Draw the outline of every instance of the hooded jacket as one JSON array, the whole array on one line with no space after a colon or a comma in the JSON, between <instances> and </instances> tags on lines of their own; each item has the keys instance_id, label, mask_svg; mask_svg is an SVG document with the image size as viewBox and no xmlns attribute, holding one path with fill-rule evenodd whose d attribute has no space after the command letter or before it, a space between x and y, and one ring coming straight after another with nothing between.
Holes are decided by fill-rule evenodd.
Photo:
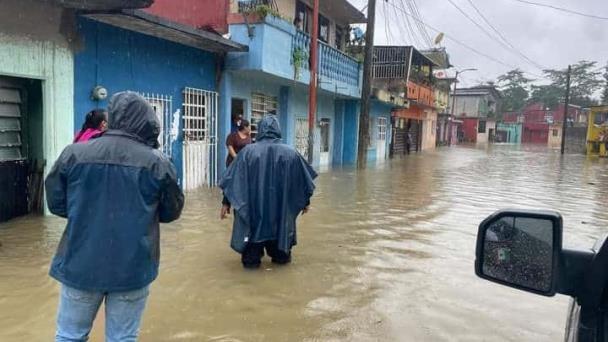
<instances>
[{"instance_id":1,"label":"hooded jacket","mask_svg":"<svg viewBox=\"0 0 608 342\"><path fill-rule=\"evenodd\" d=\"M157 278L160 252L159 243L159 222L168 223L180 217L184 202L184 196L178 184L174 165L157 149L160 124L152 107L140 96L133 92L124 92L113 95L109 105L109 129L100 137L84 143L70 145L63 151L46 179L46 197L51 213L68 219L67 224L51 266L50 275L62 283L81 290L108 292L127 291L144 287Z\"/></svg>"},{"instance_id":2,"label":"hooded jacket","mask_svg":"<svg viewBox=\"0 0 608 342\"><path fill-rule=\"evenodd\" d=\"M281 142L281 134L278 121L274 115L268 115L259 123L256 143L246 146L227 170L220 181L220 186L235 212L231 247L242 254L247 243L258 243L277 240L280 251L288 252L297 243L296 232L296 220L301 211L308 205L315 189L313 180L317 177L316 173L297 151Z\"/></svg>"}]
</instances>

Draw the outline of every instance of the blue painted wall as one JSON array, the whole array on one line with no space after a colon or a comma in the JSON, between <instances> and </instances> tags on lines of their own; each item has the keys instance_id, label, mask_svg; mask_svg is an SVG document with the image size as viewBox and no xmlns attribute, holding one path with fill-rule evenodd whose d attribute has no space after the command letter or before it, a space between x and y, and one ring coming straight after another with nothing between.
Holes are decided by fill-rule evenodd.
<instances>
[{"instance_id":1,"label":"blue painted wall","mask_svg":"<svg viewBox=\"0 0 608 342\"><path fill-rule=\"evenodd\" d=\"M220 160L225 160L227 153L224 143L230 130L231 98L245 99L245 116L251 118L251 94L257 92L278 97L278 114L283 135L283 141L291 146L295 146L295 128L296 118L306 118L308 114L308 89L305 85L286 80L261 72L228 71L223 78L220 94L221 98L220 147ZM346 125L345 121L347 117L351 120L358 119L354 112L347 116L345 101L336 99L336 95L321 90L318 95L317 122L321 119L329 119L331 124L330 133L330 164L343 164L344 154L341 147L351 143L345 143L342 132ZM315 132L315 155L314 166L318 166L320 161L320 131L318 127ZM349 138L356 138L356 133L348 132ZM355 105L359 101L351 100ZM220 166L224 169L223 161ZM349 149L354 147L348 145Z\"/></svg>"},{"instance_id":2,"label":"blue painted wall","mask_svg":"<svg viewBox=\"0 0 608 342\"><path fill-rule=\"evenodd\" d=\"M358 137L358 121L360 106L360 102L357 100L344 100L344 119L343 142L344 140L343 149L342 165L354 165L357 161Z\"/></svg>"},{"instance_id":3,"label":"blue painted wall","mask_svg":"<svg viewBox=\"0 0 608 342\"><path fill-rule=\"evenodd\" d=\"M283 20L268 16L263 23L250 24L251 32L246 24L234 24L229 26L229 30L232 40L249 47L249 53L229 53L226 64L227 69L233 71L259 71L279 77L301 85L308 85L310 81L310 74L308 70L301 70L298 80L294 81L294 68L292 62L293 57L292 50L293 38L296 33L295 27L290 23ZM361 93L362 76L360 76L359 85L357 86L325 77L319 84L319 88L332 93L336 92L351 97L360 97Z\"/></svg>"},{"instance_id":4,"label":"blue painted wall","mask_svg":"<svg viewBox=\"0 0 608 342\"><path fill-rule=\"evenodd\" d=\"M509 143L520 144L522 139L522 123L498 123L496 129L498 131L503 131L507 133L507 138L509 140L504 143Z\"/></svg>"},{"instance_id":5,"label":"blue painted wall","mask_svg":"<svg viewBox=\"0 0 608 342\"><path fill-rule=\"evenodd\" d=\"M185 86L215 91L216 75L216 57L211 53L157 38L110 26L83 18L78 18L78 27L82 42L82 48L75 53L74 88L75 118L75 127L79 128L83 123L85 114L94 107L107 107L107 101L96 103L90 99L91 90L97 85L103 85L108 91L109 95L120 91L131 90L139 92L169 95L173 97L173 112L182 108L183 97L182 93ZM180 126L180 135L173 146L173 160L181 176L182 163L181 130Z\"/></svg>"},{"instance_id":6,"label":"blue painted wall","mask_svg":"<svg viewBox=\"0 0 608 342\"><path fill-rule=\"evenodd\" d=\"M387 159L390 146L391 130L391 113L393 106L389 104L375 100L373 100L370 105L370 116L371 120L370 133L370 138L372 143L368 150L368 161L378 161L378 138L379 134L378 129L378 118L382 117L386 119L387 127L386 139L384 143L385 147L385 159Z\"/></svg>"}]
</instances>

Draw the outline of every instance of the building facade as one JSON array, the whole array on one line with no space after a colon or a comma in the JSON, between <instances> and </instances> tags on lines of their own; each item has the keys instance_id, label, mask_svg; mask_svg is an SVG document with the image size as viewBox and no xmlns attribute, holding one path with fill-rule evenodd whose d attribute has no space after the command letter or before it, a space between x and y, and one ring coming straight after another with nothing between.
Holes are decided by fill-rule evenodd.
<instances>
[{"instance_id":1,"label":"building facade","mask_svg":"<svg viewBox=\"0 0 608 342\"><path fill-rule=\"evenodd\" d=\"M435 148L437 127L437 112L434 106L433 69L436 63L411 46L378 46L374 48L375 53L373 69L375 82L382 81L385 88L404 97L406 101L403 106L394 108L392 112L392 133L390 147L390 155L394 157L405 155L414 152Z\"/></svg>"},{"instance_id":2,"label":"building facade","mask_svg":"<svg viewBox=\"0 0 608 342\"><path fill-rule=\"evenodd\" d=\"M217 128L219 103L217 66L222 62L222 55L230 51L246 51L246 47L223 38L216 34L194 29L141 11L124 11L120 12L87 14L77 18L77 29L81 44L74 57L74 106L75 110L74 125L77 130L82 124L86 113L95 107L107 107L107 100L116 92L127 90L136 91L146 98L156 110L161 126L160 146L164 153L171 158L177 169L181 185L187 190L215 184L219 174L217 158L219 149ZM109 96L103 100L92 95L97 87L105 89Z\"/></svg>"},{"instance_id":3,"label":"building facade","mask_svg":"<svg viewBox=\"0 0 608 342\"><path fill-rule=\"evenodd\" d=\"M497 109L500 108L500 94L496 88L492 86L479 86L477 87L457 89L455 93L451 97L451 103L454 107L453 111L456 118L463 121L461 135L464 142L473 143L487 143L493 141L496 133L496 125Z\"/></svg>"}]
</instances>

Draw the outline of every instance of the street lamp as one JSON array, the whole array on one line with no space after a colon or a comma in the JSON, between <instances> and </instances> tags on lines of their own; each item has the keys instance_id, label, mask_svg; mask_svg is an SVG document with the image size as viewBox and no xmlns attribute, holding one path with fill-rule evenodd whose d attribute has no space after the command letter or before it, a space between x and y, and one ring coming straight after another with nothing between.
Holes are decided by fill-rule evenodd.
<instances>
[{"instance_id":1,"label":"street lamp","mask_svg":"<svg viewBox=\"0 0 608 342\"><path fill-rule=\"evenodd\" d=\"M477 71L477 69L475 68L468 68L458 71L457 69L455 76L454 85L454 89L452 97L451 115L450 116L451 120L449 120L448 142L448 146L451 146L452 138L452 125L454 117L455 109L456 95L458 78L459 74L461 74L468 71Z\"/></svg>"}]
</instances>

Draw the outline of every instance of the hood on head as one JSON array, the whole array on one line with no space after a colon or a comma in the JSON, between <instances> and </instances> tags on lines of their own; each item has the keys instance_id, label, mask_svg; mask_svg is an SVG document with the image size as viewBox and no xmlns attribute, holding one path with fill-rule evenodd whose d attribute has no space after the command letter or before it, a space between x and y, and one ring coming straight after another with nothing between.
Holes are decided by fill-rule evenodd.
<instances>
[{"instance_id":1,"label":"hood on head","mask_svg":"<svg viewBox=\"0 0 608 342\"><path fill-rule=\"evenodd\" d=\"M147 145L155 148L159 148L158 138L160 131L160 123L154 110L150 104L140 95L131 91L125 91L113 95L109 102L108 113L108 125L110 130L117 130L125 132L135 136Z\"/></svg>"},{"instance_id":2,"label":"hood on head","mask_svg":"<svg viewBox=\"0 0 608 342\"><path fill-rule=\"evenodd\" d=\"M262 121L258 123L258 132L256 138L257 142L258 141L269 139L281 139L281 132L279 123L276 115L266 114Z\"/></svg>"}]
</instances>

